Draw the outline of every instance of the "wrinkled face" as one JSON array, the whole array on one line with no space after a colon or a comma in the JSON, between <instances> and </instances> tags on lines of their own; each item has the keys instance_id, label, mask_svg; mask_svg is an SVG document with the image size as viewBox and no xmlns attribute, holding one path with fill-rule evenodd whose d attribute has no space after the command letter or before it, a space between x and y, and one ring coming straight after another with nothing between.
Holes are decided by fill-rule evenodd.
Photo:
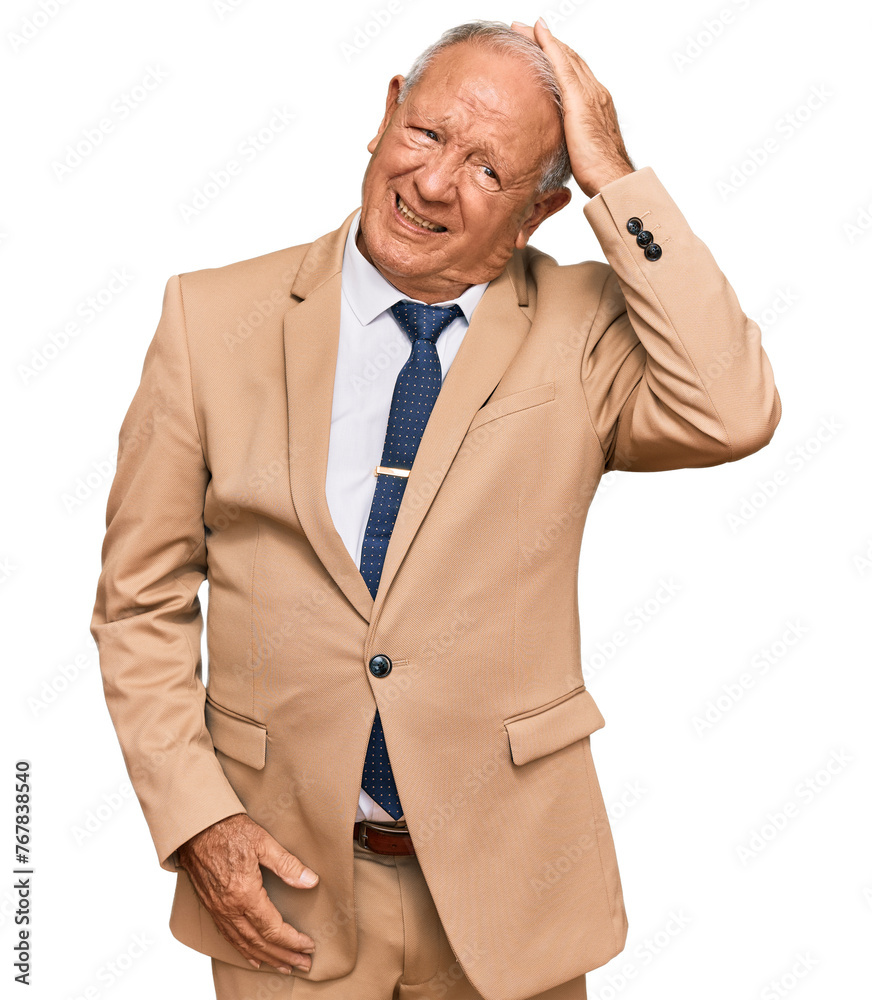
<instances>
[{"instance_id":1,"label":"wrinkled face","mask_svg":"<svg viewBox=\"0 0 872 1000\"><path fill-rule=\"evenodd\" d=\"M566 187L544 196L535 194L544 159L562 138L559 115L548 95L531 77L525 63L516 57L464 42L450 47L438 55L400 105L395 100L404 77L395 76L390 82L384 120L367 148L372 154L362 184L362 210L357 244L362 254L405 294L431 303L450 299L471 285L491 280L501 273L516 247L522 248L541 221L567 203L571 194Z\"/></svg>"}]
</instances>

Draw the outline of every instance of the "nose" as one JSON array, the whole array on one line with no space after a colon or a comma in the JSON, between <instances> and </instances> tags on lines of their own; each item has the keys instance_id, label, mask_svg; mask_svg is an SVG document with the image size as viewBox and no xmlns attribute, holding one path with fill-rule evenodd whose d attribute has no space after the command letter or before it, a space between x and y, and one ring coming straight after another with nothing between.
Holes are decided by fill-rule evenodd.
<instances>
[{"instance_id":1,"label":"nose","mask_svg":"<svg viewBox=\"0 0 872 1000\"><path fill-rule=\"evenodd\" d=\"M452 200L456 185L455 174L455 167L445 155L433 155L428 157L415 173L414 177L416 186L423 202L437 202L446 203Z\"/></svg>"}]
</instances>

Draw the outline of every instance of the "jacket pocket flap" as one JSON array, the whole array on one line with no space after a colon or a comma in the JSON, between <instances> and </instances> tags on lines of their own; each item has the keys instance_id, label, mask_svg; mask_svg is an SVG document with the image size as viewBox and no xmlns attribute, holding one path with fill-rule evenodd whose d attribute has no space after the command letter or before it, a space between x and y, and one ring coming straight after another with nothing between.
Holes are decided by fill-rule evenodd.
<instances>
[{"instance_id":1,"label":"jacket pocket flap","mask_svg":"<svg viewBox=\"0 0 872 1000\"><path fill-rule=\"evenodd\" d=\"M584 687L579 687L558 699L503 721L508 734L512 759L517 766L553 752L589 735L604 726L605 721L591 695Z\"/></svg>"},{"instance_id":2,"label":"jacket pocket flap","mask_svg":"<svg viewBox=\"0 0 872 1000\"><path fill-rule=\"evenodd\" d=\"M256 769L262 769L265 763L267 740L267 730L264 725L219 705L207 694L205 705L205 721L215 747L226 755Z\"/></svg>"}]
</instances>

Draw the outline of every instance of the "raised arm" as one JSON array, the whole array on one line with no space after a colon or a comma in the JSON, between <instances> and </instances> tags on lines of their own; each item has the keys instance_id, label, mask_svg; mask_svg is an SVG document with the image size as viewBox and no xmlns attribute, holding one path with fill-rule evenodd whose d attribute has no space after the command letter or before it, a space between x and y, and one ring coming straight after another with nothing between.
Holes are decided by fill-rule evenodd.
<instances>
[{"instance_id":1,"label":"raised arm","mask_svg":"<svg viewBox=\"0 0 872 1000\"><path fill-rule=\"evenodd\" d=\"M534 27L512 24L538 44L554 66L562 94L564 132L574 179L590 200L583 208L611 267L602 289L601 301L583 355L581 376L608 470L655 471L685 467L709 466L739 459L766 445L781 417L781 405L758 326L744 314L733 291L705 244L697 237L651 168L634 169L624 145L611 95L576 52L554 36L540 18Z\"/></svg>"},{"instance_id":2,"label":"raised arm","mask_svg":"<svg viewBox=\"0 0 872 1000\"><path fill-rule=\"evenodd\" d=\"M583 207L611 267L585 351L582 374L591 415L605 453L607 470L649 471L714 465L746 457L769 442L781 417L781 405L769 361L762 347L760 327L743 313L735 294L707 247L694 233L652 169L647 166L609 183ZM650 258L635 237L640 223L661 251Z\"/></svg>"}]
</instances>

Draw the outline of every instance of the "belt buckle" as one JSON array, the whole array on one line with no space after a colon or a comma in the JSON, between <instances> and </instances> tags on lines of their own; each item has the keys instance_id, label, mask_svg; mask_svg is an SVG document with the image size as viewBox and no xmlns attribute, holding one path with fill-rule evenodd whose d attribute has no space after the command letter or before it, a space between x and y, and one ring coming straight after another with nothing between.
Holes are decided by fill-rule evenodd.
<instances>
[{"instance_id":1,"label":"belt buckle","mask_svg":"<svg viewBox=\"0 0 872 1000\"><path fill-rule=\"evenodd\" d=\"M392 833L400 831L408 833L407 828L383 824L373 821L365 820L361 820L359 829L357 842L361 847L374 853L379 853L370 848L367 842L367 828L369 827Z\"/></svg>"}]
</instances>

